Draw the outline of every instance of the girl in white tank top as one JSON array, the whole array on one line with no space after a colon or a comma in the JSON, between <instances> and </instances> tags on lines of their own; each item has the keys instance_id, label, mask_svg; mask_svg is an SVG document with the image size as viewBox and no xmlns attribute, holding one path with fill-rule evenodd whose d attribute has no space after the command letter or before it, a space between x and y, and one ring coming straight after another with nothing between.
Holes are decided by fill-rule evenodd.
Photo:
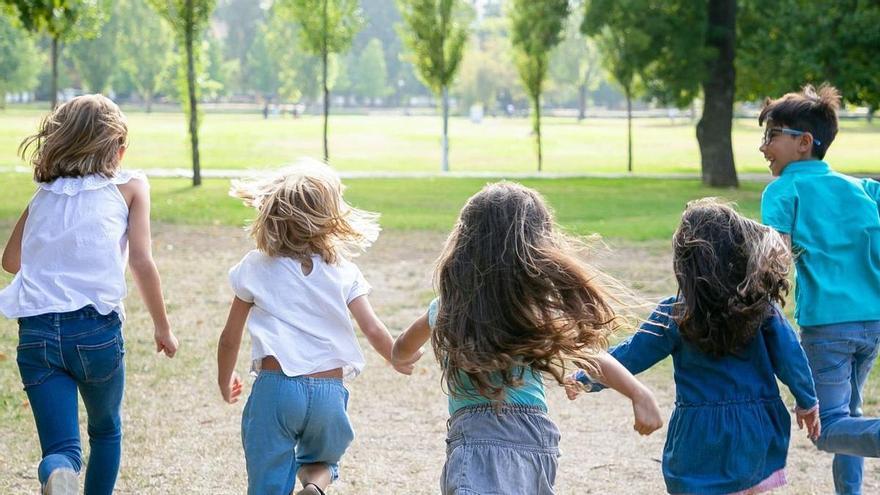
<instances>
[{"instance_id":1,"label":"girl in white tank top","mask_svg":"<svg viewBox=\"0 0 880 495\"><path fill-rule=\"evenodd\" d=\"M37 473L45 493L61 494L76 493L82 463L77 416L77 390L87 406L92 449L85 481L86 494L113 493L121 452L121 402L124 385L124 350L121 328L124 317L123 300L126 294L125 265L127 261L153 321L156 349L171 358L179 347L167 318L158 272L152 257L149 218L150 202L148 181L142 173L119 170L127 141L127 125L119 107L102 95L85 95L62 105L43 120L38 133L24 140L19 152L33 164L37 190L16 224L3 253L2 268L15 275L10 285L0 291L0 314L19 320L18 365L38 430L43 454Z\"/></svg>"}]
</instances>

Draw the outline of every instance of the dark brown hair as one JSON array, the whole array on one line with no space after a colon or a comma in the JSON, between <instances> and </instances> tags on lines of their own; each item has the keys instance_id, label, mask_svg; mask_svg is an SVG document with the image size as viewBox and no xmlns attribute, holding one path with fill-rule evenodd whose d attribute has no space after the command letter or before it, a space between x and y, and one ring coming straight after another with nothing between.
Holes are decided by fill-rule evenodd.
<instances>
[{"instance_id":1,"label":"dark brown hair","mask_svg":"<svg viewBox=\"0 0 880 495\"><path fill-rule=\"evenodd\" d=\"M761 323L769 316L773 303L784 304L784 296L789 290L788 275L791 259L788 249L777 232L737 213L732 207L711 197L689 202L674 237L674 271L679 286L677 302L673 309L673 317L683 338L711 356L719 357L737 352L755 336Z\"/></svg>"},{"instance_id":2,"label":"dark brown hair","mask_svg":"<svg viewBox=\"0 0 880 495\"><path fill-rule=\"evenodd\" d=\"M601 274L577 259L573 244L555 228L552 215L541 196L535 191L515 183L501 182L486 186L466 203L438 261L434 279L441 301L432 341L436 356L442 365L444 380L451 392L463 391L463 377L468 377L479 394L503 402L505 387L522 385L522 376L513 371L519 366L552 375L559 383L563 383L566 362L595 371L595 356L607 346L607 336L616 323L615 315L598 280Z\"/></svg>"},{"instance_id":3,"label":"dark brown hair","mask_svg":"<svg viewBox=\"0 0 880 495\"><path fill-rule=\"evenodd\" d=\"M789 93L775 100L767 99L758 118L759 124L763 125L765 121L770 125L779 125L802 131L808 132L814 137L813 155L819 159L823 159L829 147L835 138L838 131L838 117L837 112L840 106L841 96L837 89L826 83L816 89L811 85L806 85L800 93Z\"/></svg>"},{"instance_id":4,"label":"dark brown hair","mask_svg":"<svg viewBox=\"0 0 880 495\"><path fill-rule=\"evenodd\" d=\"M127 145L127 126L125 118L118 106L109 99L99 94L78 96L60 106L43 119L37 133L24 139L19 147L19 155L34 166L34 179L38 182L50 182L59 177L79 177L92 174L100 174L106 177L114 176L119 167L119 150Z\"/></svg>"}]
</instances>

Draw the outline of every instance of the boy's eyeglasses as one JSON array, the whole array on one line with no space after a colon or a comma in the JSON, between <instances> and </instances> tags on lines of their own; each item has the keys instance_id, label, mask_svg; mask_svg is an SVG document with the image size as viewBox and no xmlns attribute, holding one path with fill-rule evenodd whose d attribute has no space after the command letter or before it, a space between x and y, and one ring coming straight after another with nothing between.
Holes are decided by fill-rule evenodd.
<instances>
[{"instance_id":1,"label":"boy's eyeglasses","mask_svg":"<svg viewBox=\"0 0 880 495\"><path fill-rule=\"evenodd\" d=\"M798 137L809 133L806 131L802 131L794 129L777 127L773 128L768 127L763 134L762 145L768 145L775 136L782 134ZM813 142L815 146L821 146L821 141L817 139L813 135Z\"/></svg>"}]
</instances>

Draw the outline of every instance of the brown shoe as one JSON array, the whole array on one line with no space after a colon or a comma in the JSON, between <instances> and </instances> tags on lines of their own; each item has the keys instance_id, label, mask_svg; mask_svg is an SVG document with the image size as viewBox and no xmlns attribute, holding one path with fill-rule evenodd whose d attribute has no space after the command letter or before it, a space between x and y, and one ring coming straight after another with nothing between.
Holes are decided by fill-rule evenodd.
<instances>
[{"instance_id":1,"label":"brown shoe","mask_svg":"<svg viewBox=\"0 0 880 495\"><path fill-rule=\"evenodd\" d=\"M324 491L317 485L313 483L305 483L302 490L295 495L326 495Z\"/></svg>"}]
</instances>

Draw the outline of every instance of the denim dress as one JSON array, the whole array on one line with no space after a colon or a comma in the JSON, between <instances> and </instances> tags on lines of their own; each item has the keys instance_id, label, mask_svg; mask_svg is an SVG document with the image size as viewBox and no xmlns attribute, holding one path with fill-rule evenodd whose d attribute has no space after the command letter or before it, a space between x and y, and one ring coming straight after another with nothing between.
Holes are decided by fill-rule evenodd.
<instances>
[{"instance_id":1,"label":"denim dress","mask_svg":"<svg viewBox=\"0 0 880 495\"><path fill-rule=\"evenodd\" d=\"M635 335L608 351L634 375L644 371L671 354L673 359L676 394L675 408L669 422L662 467L668 492L676 494L729 494L753 487L785 467L791 427L789 413L780 397L776 376L788 386L800 409L810 409L817 404L810 368L795 333L779 309L774 306L771 314L762 324L754 339L736 354L715 359L682 339L677 326L670 316L675 298L663 300ZM591 391L602 390L601 384L591 384Z\"/></svg>"}]
</instances>

